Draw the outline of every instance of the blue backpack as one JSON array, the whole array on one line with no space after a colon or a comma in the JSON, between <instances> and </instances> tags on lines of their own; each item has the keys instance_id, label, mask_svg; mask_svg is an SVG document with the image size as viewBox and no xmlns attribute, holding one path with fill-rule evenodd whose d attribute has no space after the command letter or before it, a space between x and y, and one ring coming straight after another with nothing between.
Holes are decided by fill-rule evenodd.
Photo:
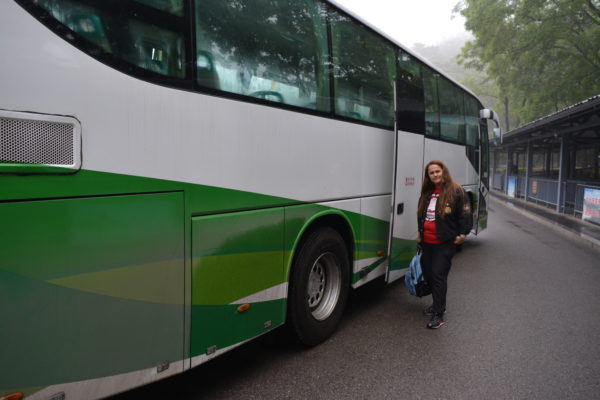
<instances>
[{"instance_id":1,"label":"blue backpack","mask_svg":"<svg viewBox=\"0 0 600 400\"><path fill-rule=\"evenodd\" d=\"M431 294L431 290L428 284L424 279L421 268L420 261L421 253L421 249L419 248L416 254L412 259L409 265L409 268L405 276L405 285L411 295L421 297Z\"/></svg>"}]
</instances>

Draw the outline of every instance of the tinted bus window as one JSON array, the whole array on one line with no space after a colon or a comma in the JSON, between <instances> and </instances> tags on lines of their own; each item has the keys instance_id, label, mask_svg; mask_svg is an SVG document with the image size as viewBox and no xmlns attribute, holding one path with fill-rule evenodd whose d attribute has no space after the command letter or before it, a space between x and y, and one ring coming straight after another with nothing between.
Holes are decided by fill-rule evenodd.
<instances>
[{"instance_id":1,"label":"tinted bus window","mask_svg":"<svg viewBox=\"0 0 600 400\"><path fill-rule=\"evenodd\" d=\"M405 52L399 50L398 60L397 83L397 111L398 115L397 122L397 128L400 130L417 133L425 133L425 112L423 88L423 81L421 71L421 63Z\"/></svg>"},{"instance_id":2,"label":"tinted bus window","mask_svg":"<svg viewBox=\"0 0 600 400\"><path fill-rule=\"evenodd\" d=\"M426 66L423 66L424 101L425 103L425 116L426 136L439 137L440 133L440 125L439 104L438 87L437 83L439 75L430 68Z\"/></svg>"},{"instance_id":3,"label":"tinted bus window","mask_svg":"<svg viewBox=\"0 0 600 400\"><path fill-rule=\"evenodd\" d=\"M489 171L489 143L487 121L485 120L480 120L481 144L481 155L482 153L481 162L481 171L480 175L481 177L481 181L487 186L489 185L488 181ZM480 103L479 106L481 110L483 107Z\"/></svg>"},{"instance_id":4,"label":"tinted bus window","mask_svg":"<svg viewBox=\"0 0 600 400\"><path fill-rule=\"evenodd\" d=\"M466 151L467 157L471 163L475 171L479 173L480 156L479 139L479 125L480 121L479 116L479 105L476 99L467 94L464 94L465 131Z\"/></svg>"},{"instance_id":5,"label":"tinted bus window","mask_svg":"<svg viewBox=\"0 0 600 400\"><path fill-rule=\"evenodd\" d=\"M211 0L195 0L196 26L196 43L197 47L196 62L198 84L204 87L255 97L260 99L328 112L330 105L327 61L328 55L325 13L320 5L311 0L304 1L286 0L243 0L233 1Z\"/></svg>"},{"instance_id":6,"label":"tinted bus window","mask_svg":"<svg viewBox=\"0 0 600 400\"><path fill-rule=\"evenodd\" d=\"M464 125L463 94L461 90L447 79L440 77L438 80L439 90L440 112L440 138L460 143L464 143Z\"/></svg>"},{"instance_id":7,"label":"tinted bus window","mask_svg":"<svg viewBox=\"0 0 600 400\"><path fill-rule=\"evenodd\" d=\"M95 56L105 53L111 54L121 60L138 67L162 75L177 78L185 78L185 31L186 23L183 14L183 0L143 0L101 1L89 2L70 0L39 0L35 3L42 7L52 16L93 47L89 52Z\"/></svg>"},{"instance_id":8,"label":"tinted bus window","mask_svg":"<svg viewBox=\"0 0 600 400\"><path fill-rule=\"evenodd\" d=\"M184 16L184 3L183 5L184 0L134 0L134 1L157 9L163 11L165 11L178 16Z\"/></svg>"},{"instance_id":9,"label":"tinted bus window","mask_svg":"<svg viewBox=\"0 0 600 400\"><path fill-rule=\"evenodd\" d=\"M393 127L393 87L395 75L395 55L394 48L374 33L359 25L349 18L333 11L331 17L334 70L335 98L336 114L355 119Z\"/></svg>"},{"instance_id":10,"label":"tinted bus window","mask_svg":"<svg viewBox=\"0 0 600 400\"><path fill-rule=\"evenodd\" d=\"M465 95L465 117L466 139L466 145L479 146L479 108L478 101L474 98L468 95Z\"/></svg>"}]
</instances>

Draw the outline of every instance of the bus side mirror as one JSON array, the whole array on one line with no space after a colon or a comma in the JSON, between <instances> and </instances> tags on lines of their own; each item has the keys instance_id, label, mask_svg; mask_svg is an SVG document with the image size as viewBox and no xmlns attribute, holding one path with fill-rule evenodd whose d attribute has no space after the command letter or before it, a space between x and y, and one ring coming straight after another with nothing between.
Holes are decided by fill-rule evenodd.
<instances>
[{"instance_id":1,"label":"bus side mirror","mask_svg":"<svg viewBox=\"0 0 600 400\"><path fill-rule=\"evenodd\" d=\"M494 143L496 146L502 144L502 131L500 127L495 127L497 128L493 128L493 137Z\"/></svg>"},{"instance_id":2,"label":"bus side mirror","mask_svg":"<svg viewBox=\"0 0 600 400\"><path fill-rule=\"evenodd\" d=\"M493 121L496 126L493 130L493 137L494 145L498 145L502 144L502 131L500 127L498 116L493 110L489 109L481 109L480 112L480 118Z\"/></svg>"},{"instance_id":3,"label":"bus side mirror","mask_svg":"<svg viewBox=\"0 0 600 400\"><path fill-rule=\"evenodd\" d=\"M494 115L494 114L493 110L487 109L483 109L481 110L480 111L480 118L485 119L493 119Z\"/></svg>"}]
</instances>

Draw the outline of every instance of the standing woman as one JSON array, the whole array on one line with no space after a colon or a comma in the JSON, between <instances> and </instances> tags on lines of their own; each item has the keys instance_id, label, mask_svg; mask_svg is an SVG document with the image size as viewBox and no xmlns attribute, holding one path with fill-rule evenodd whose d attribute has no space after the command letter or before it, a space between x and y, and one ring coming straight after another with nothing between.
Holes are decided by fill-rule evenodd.
<instances>
[{"instance_id":1,"label":"standing woman","mask_svg":"<svg viewBox=\"0 0 600 400\"><path fill-rule=\"evenodd\" d=\"M425 174L418 205L418 222L419 234L418 241L422 246L421 265L424 276L432 291L433 304L424 310L424 314L432 316L427 325L428 328L435 329L441 327L444 323L443 315L446 310L447 279L451 266L451 262L456 250L457 245L462 244L470 231L473 223L470 204L462 187L453 181L447 168L441 161L433 160L428 163L425 169Z\"/></svg>"}]
</instances>

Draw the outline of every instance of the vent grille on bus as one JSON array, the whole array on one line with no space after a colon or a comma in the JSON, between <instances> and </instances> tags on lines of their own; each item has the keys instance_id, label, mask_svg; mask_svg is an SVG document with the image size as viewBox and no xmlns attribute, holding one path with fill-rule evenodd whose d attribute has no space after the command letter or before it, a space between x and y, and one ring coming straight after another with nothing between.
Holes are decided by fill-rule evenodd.
<instances>
[{"instance_id":1,"label":"vent grille on bus","mask_svg":"<svg viewBox=\"0 0 600 400\"><path fill-rule=\"evenodd\" d=\"M8 112L0 110L0 165L13 164L34 164L78 169L80 165L80 131L78 122L74 118L27 113Z\"/></svg>"}]
</instances>

